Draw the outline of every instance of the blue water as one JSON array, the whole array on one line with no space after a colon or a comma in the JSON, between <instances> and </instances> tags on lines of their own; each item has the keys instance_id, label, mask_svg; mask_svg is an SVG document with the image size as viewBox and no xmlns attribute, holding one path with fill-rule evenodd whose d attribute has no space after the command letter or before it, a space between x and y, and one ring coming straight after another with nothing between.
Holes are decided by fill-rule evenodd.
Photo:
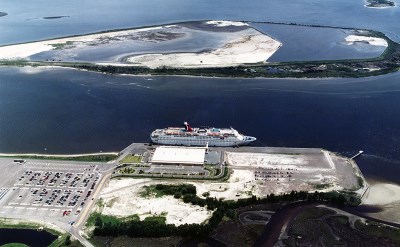
<instances>
[{"instance_id":1,"label":"blue water","mask_svg":"<svg viewBox=\"0 0 400 247\"><path fill-rule=\"evenodd\" d=\"M0 151L7 152L74 153L104 151L119 151L132 142L142 142L149 141L149 133L156 128L179 125L184 121L189 121L193 126L204 125L212 125L216 127L233 127L244 133L258 138L257 145L297 147L321 147L350 156L361 149L371 156L375 166L380 162L391 164L400 158L400 114L400 73L371 78L353 79L315 79L311 80L277 79L224 79L181 77L176 76L164 77L118 76L65 69L0 68ZM369 158L365 156L367 167ZM399 170L400 166L396 165L395 170Z\"/></svg>"},{"instance_id":2,"label":"blue water","mask_svg":"<svg viewBox=\"0 0 400 247\"><path fill-rule=\"evenodd\" d=\"M323 1L317 0L306 0L288 1L272 0L268 1L258 0L249 1L245 0L230 1L226 0L217 1L209 0L189 0L185 1L177 0L164 1L160 0L135 1L127 0L112 1L100 0L95 2L91 1L72 0L66 1L37 0L33 3L28 0L11 1L0 0L0 10L9 14L0 18L0 44L8 44L92 32L118 28L137 27L147 25L161 24L180 21L212 19L247 20L260 21L293 22L308 24L316 24L375 29L386 32L392 37L399 40L400 27L399 23L400 17L399 8L381 9L382 10L365 8L363 0L327 0ZM42 17L61 15L70 16L69 18L53 19L42 19Z\"/></svg>"},{"instance_id":3,"label":"blue water","mask_svg":"<svg viewBox=\"0 0 400 247\"><path fill-rule=\"evenodd\" d=\"M355 34L354 30L348 30L336 28L330 28L298 26L290 25L269 24L253 23L251 25L260 31L280 41L283 45L279 50L268 59L268 61L273 62L298 61L328 60L343 59L349 59L362 58L377 57L387 48L383 46L376 46L365 44L348 45L345 43L345 39L348 35Z\"/></svg>"},{"instance_id":4,"label":"blue water","mask_svg":"<svg viewBox=\"0 0 400 247\"><path fill-rule=\"evenodd\" d=\"M40 231L28 229L0 229L0 245L11 243L21 243L27 245L31 247L39 247L48 246L58 237L47 232L45 231Z\"/></svg>"},{"instance_id":5,"label":"blue water","mask_svg":"<svg viewBox=\"0 0 400 247\"><path fill-rule=\"evenodd\" d=\"M40 152L65 153L118 150L132 142L148 141L149 132L155 128L179 124L183 121L189 121L194 125L232 126L247 134L259 137L258 145L300 147L320 147L350 155L361 149L367 153L357 161L365 175L399 182L400 162L399 148L400 140L400 73L371 78L347 79L274 80L270 79L224 79L173 77L144 77L116 76L68 70L57 70L40 72L36 69L0 68L0 152ZM193 20L218 19L283 22L291 22L373 29L384 32L394 39L400 42L400 8L384 9L370 9L363 7L364 0L349 0L247 1L176 0L118 1L60 1L38 0L33 3L27 0L13 1L0 0L0 10L9 14L0 18L0 45L121 28L135 27ZM61 15L71 16L67 18L45 20L41 17ZM313 41L315 37L302 40L303 44ZM292 38L299 34L292 33Z\"/></svg>"}]
</instances>

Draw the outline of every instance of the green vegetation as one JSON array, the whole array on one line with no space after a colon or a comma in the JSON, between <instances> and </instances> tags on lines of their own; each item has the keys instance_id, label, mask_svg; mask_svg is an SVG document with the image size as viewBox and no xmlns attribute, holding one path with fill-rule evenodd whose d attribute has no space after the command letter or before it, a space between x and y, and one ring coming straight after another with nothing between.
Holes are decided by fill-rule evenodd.
<instances>
[{"instance_id":1,"label":"green vegetation","mask_svg":"<svg viewBox=\"0 0 400 247\"><path fill-rule=\"evenodd\" d=\"M154 238L148 237L150 238L137 238L133 239L126 236L110 237L109 236L105 237L94 236L94 237L90 239L94 246L99 247L107 247L111 246L120 247L161 247L159 246L168 247L176 247L182 239L181 237L176 237L174 236L170 237Z\"/></svg>"},{"instance_id":2,"label":"green vegetation","mask_svg":"<svg viewBox=\"0 0 400 247\"><path fill-rule=\"evenodd\" d=\"M196 187L193 185L189 184L171 185L158 184L156 185L144 186L144 190L140 193L140 196L145 197L153 196L156 197L161 197L165 195L172 195L176 198L181 198L182 195L191 194L196 194Z\"/></svg>"},{"instance_id":3,"label":"green vegetation","mask_svg":"<svg viewBox=\"0 0 400 247\"><path fill-rule=\"evenodd\" d=\"M328 209L315 207L313 208L308 208L302 212L298 215L290 226L289 233L290 238L285 241L286 245L291 246L297 246L301 244L302 239L306 238L305 242L306 242L311 246L315 245L319 243L324 246L331 246L342 245L345 243L341 240L336 238L332 233L329 225L322 220L321 221L321 217L329 215L336 213L333 211Z\"/></svg>"},{"instance_id":4,"label":"green vegetation","mask_svg":"<svg viewBox=\"0 0 400 247\"><path fill-rule=\"evenodd\" d=\"M17 243L8 243L10 244L6 244L1 246L0 247L30 247L26 245L25 244Z\"/></svg>"},{"instance_id":5,"label":"green vegetation","mask_svg":"<svg viewBox=\"0 0 400 247\"><path fill-rule=\"evenodd\" d=\"M171 68L165 67L154 69L143 67L106 65L102 65L84 62L36 61L27 61L23 60L15 61L1 60L0 65L13 66L48 66L50 65L75 68L98 72L114 74L132 74L139 75L143 74L162 75L180 75L222 77L238 77L253 78L257 77L276 78L285 78L289 77L293 78L336 77L363 77L380 75L395 72L400 69L400 45L390 39L384 34L380 32L369 30L361 30L364 32L357 32L357 35L362 35L382 38L387 41L388 46L384 52L379 56L374 58L356 59L332 60L285 62L262 64L264 63L244 65L236 67L200 68ZM339 28L347 30L355 30L351 28L347 28L317 25L306 25L294 23L258 22L262 23L301 26L332 28ZM385 0L370 0L380 2ZM111 31L120 31L118 30L108 30ZM106 31L98 33L106 33Z\"/></svg>"},{"instance_id":6,"label":"green vegetation","mask_svg":"<svg viewBox=\"0 0 400 247\"><path fill-rule=\"evenodd\" d=\"M364 179L360 176L357 175L357 180L359 188L363 187L364 185Z\"/></svg>"},{"instance_id":7,"label":"green vegetation","mask_svg":"<svg viewBox=\"0 0 400 247\"><path fill-rule=\"evenodd\" d=\"M67 233L61 233L55 230L50 228L44 227L44 230L54 235L59 236L49 247L71 246L72 247L80 247L82 246L79 241L66 241L69 239L70 235ZM29 222L21 222L17 223L9 222L5 219L4 218L0 219L0 228L4 228L25 229L31 229L35 230L41 228L43 228L43 225L38 224ZM67 243L70 242L69 246Z\"/></svg>"},{"instance_id":8,"label":"green vegetation","mask_svg":"<svg viewBox=\"0 0 400 247\"><path fill-rule=\"evenodd\" d=\"M131 215L127 217L118 217L106 215L104 215L98 212L93 212L89 217L86 222L86 227L91 227L101 223L113 226L115 226L122 222L139 221L140 221L140 219L138 215Z\"/></svg>"},{"instance_id":9,"label":"green vegetation","mask_svg":"<svg viewBox=\"0 0 400 247\"><path fill-rule=\"evenodd\" d=\"M145 190L146 195L150 195L155 194L159 196L166 195L173 195L177 198L181 198L186 203L190 203L194 205L202 206L214 211L211 218L204 224L186 224L178 226L166 224L164 215L152 217L149 220L139 221L137 216L130 219L102 215L96 212L90 216L87 224L96 226L93 233L96 236L115 236L126 235L130 237L153 237L180 236L184 237L193 236L197 237L206 236L214 229L218 226L221 221L228 218L234 219L236 217L235 212L235 208L244 207L250 205L281 202L304 201L319 201L335 203L340 205L346 203L346 197L337 192L323 193L317 193L298 192L292 191L291 193L278 196L271 194L264 198L258 198L254 196L246 199L240 199L236 201L225 201L211 197L201 198L196 195L196 188L192 185L180 184L182 185L172 185L158 184L154 186L150 186Z\"/></svg>"},{"instance_id":10,"label":"green vegetation","mask_svg":"<svg viewBox=\"0 0 400 247\"><path fill-rule=\"evenodd\" d=\"M146 217L144 220L144 222L148 222L148 223L152 222L156 222L158 224L166 224L166 217L164 216L148 216L150 217Z\"/></svg>"},{"instance_id":11,"label":"green vegetation","mask_svg":"<svg viewBox=\"0 0 400 247\"><path fill-rule=\"evenodd\" d=\"M355 223L355 227L359 230L366 234L370 235L374 235L374 236L387 238L391 239L400 245L400 229L392 227L382 224L374 222L369 221L363 222L359 220L358 219Z\"/></svg>"},{"instance_id":12,"label":"green vegetation","mask_svg":"<svg viewBox=\"0 0 400 247\"><path fill-rule=\"evenodd\" d=\"M128 163L141 163L142 157L143 156L133 155L128 155L122 159L119 163L121 164Z\"/></svg>"},{"instance_id":13,"label":"green vegetation","mask_svg":"<svg viewBox=\"0 0 400 247\"><path fill-rule=\"evenodd\" d=\"M313 185L315 189L320 190L328 188L332 186L331 184L315 184Z\"/></svg>"},{"instance_id":14,"label":"green vegetation","mask_svg":"<svg viewBox=\"0 0 400 247\"><path fill-rule=\"evenodd\" d=\"M65 246L74 247L83 247L83 245L77 240L71 241L71 238L69 234L64 234L62 235L52 243L49 247L67 247Z\"/></svg>"},{"instance_id":15,"label":"green vegetation","mask_svg":"<svg viewBox=\"0 0 400 247\"><path fill-rule=\"evenodd\" d=\"M36 155L18 155L12 156L14 155L0 156L2 157L9 158L30 159L54 160L74 161L91 162L107 162L115 159L119 156L118 155L110 154L101 154L97 155L91 155L71 156L56 156Z\"/></svg>"},{"instance_id":16,"label":"green vegetation","mask_svg":"<svg viewBox=\"0 0 400 247\"><path fill-rule=\"evenodd\" d=\"M119 168L117 173L112 176L112 179L118 179L126 177L135 178L163 178L185 180L213 180L224 181L228 180L230 175L230 171L228 167L224 167L224 170L223 170L216 168L214 171L218 173L214 176L205 177L199 176L190 176L179 174L170 174L150 173L146 173L142 170L140 169L138 173L128 173L132 170L127 169L125 172L125 168L124 170L125 165L121 165ZM135 166L135 168L137 167L139 166ZM142 166L145 167L147 166Z\"/></svg>"},{"instance_id":17,"label":"green vegetation","mask_svg":"<svg viewBox=\"0 0 400 247\"><path fill-rule=\"evenodd\" d=\"M388 0L367 0L368 4L365 6L370 7L393 7L395 6L395 2Z\"/></svg>"},{"instance_id":18,"label":"green vegetation","mask_svg":"<svg viewBox=\"0 0 400 247\"><path fill-rule=\"evenodd\" d=\"M127 174L131 174L135 173L136 169L132 167L124 167L126 168L119 169L119 174L125 174L123 175Z\"/></svg>"},{"instance_id":19,"label":"green vegetation","mask_svg":"<svg viewBox=\"0 0 400 247\"><path fill-rule=\"evenodd\" d=\"M49 44L56 50L66 49L73 48L74 46L73 44L75 43L72 41L65 41L67 42L63 43Z\"/></svg>"},{"instance_id":20,"label":"green vegetation","mask_svg":"<svg viewBox=\"0 0 400 247\"><path fill-rule=\"evenodd\" d=\"M329 209L317 207L313 207L311 208L307 208L300 212L288 227L288 238L284 240L285 245L290 246L320 246L318 245L328 246L399 246L400 242L400 229L369 221L365 223L360 220L355 222L355 229L350 225L348 217Z\"/></svg>"},{"instance_id":21,"label":"green vegetation","mask_svg":"<svg viewBox=\"0 0 400 247\"><path fill-rule=\"evenodd\" d=\"M296 220L302 221L308 219L316 219L321 217L325 215L328 215L334 213L332 210L325 208L320 208L316 207L314 208L308 208L301 212L296 218Z\"/></svg>"}]
</instances>

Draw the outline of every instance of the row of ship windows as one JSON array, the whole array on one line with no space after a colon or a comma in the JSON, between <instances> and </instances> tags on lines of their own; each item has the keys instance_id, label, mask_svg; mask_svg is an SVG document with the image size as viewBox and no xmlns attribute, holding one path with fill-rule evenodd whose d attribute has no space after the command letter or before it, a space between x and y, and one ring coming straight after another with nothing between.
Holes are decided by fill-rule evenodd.
<instances>
[{"instance_id":1,"label":"row of ship windows","mask_svg":"<svg viewBox=\"0 0 400 247\"><path fill-rule=\"evenodd\" d=\"M206 140L213 139L211 140L218 139L231 139L235 137L230 136L226 137L212 136L176 136L170 135L172 136L159 136L160 139L183 139L183 138L199 140Z\"/></svg>"}]
</instances>

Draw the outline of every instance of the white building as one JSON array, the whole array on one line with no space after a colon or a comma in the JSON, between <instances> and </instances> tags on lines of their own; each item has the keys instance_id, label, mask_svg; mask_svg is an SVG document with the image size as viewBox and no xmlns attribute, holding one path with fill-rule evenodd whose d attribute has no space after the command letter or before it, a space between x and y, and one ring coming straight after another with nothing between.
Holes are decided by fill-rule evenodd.
<instances>
[{"instance_id":1,"label":"white building","mask_svg":"<svg viewBox=\"0 0 400 247\"><path fill-rule=\"evenodd\" d=\"M156 148L156 149L151 159L151 163L156 164L181 165L204 165L205 161L206 147L187 147L165 146L160 146Z\"/></svg>"}]
</instances>

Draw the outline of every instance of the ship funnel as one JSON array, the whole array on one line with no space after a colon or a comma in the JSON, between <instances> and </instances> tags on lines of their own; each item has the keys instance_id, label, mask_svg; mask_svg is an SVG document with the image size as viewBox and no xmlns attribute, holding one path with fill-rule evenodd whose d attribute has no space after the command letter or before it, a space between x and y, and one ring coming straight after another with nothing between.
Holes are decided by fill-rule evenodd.
<instances>
[{"instance_id":1,"label":"ship funnel","mask_svg":"<svg viewBox=\"0 0 400 247\"><path fill-rule=\"evenodd\" d=\"M193 131L192 127L189 127L191 126L187 123L189 122L184 122L185 130L188 131Z\"/></svg>"}]
</instances>

